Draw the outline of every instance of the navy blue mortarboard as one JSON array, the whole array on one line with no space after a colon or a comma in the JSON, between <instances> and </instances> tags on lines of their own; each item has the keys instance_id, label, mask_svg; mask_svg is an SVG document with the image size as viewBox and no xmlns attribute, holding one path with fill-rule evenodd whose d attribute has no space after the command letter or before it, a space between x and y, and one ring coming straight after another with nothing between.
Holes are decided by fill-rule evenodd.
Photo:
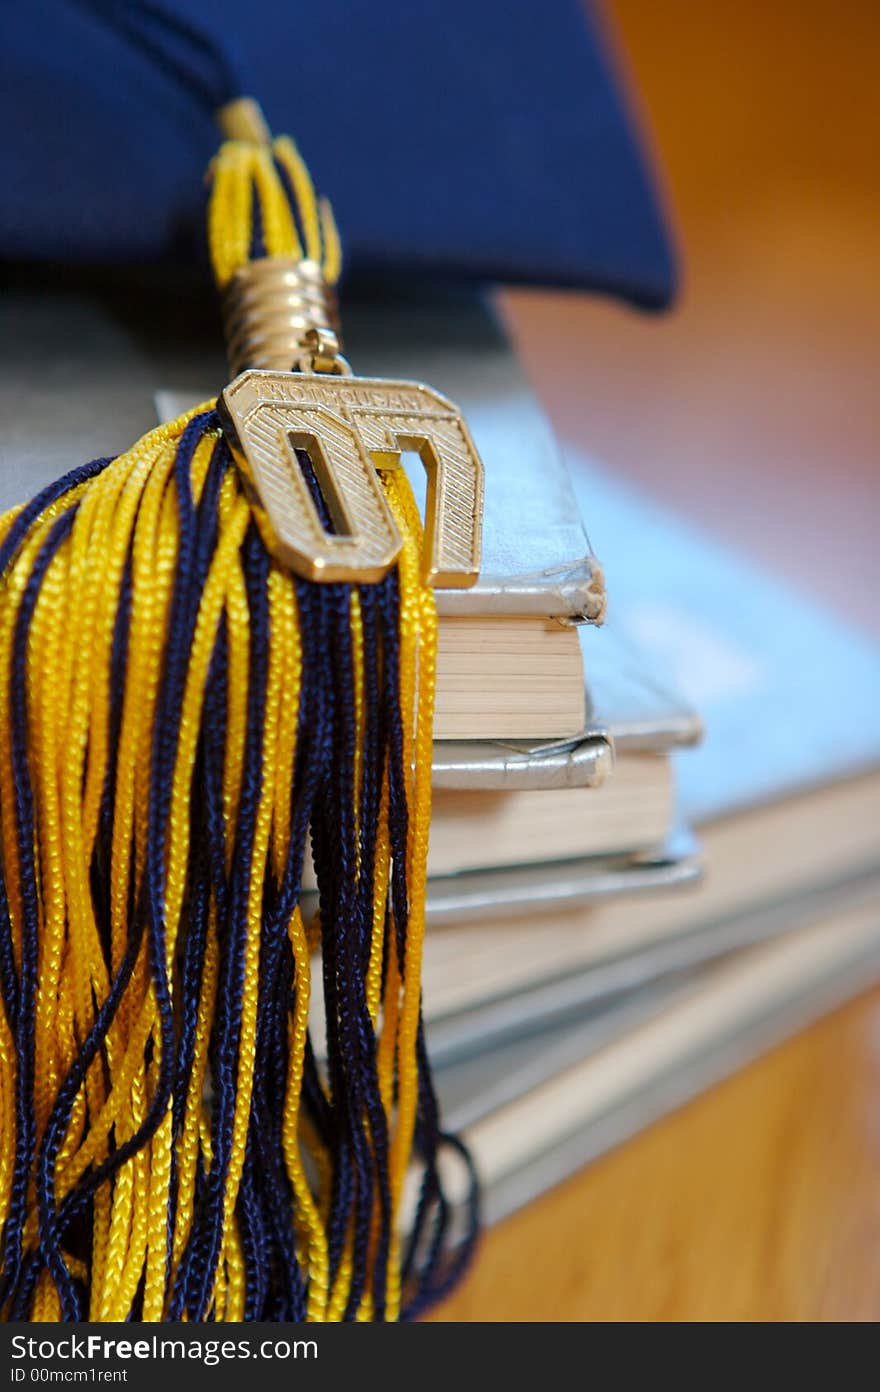
<instances>
[{"instance_id":1,"label":"navy blue mortarboard","mask_svg":"<svg viewBox=\"0 0 880 1392\"><path fill-rule=\"evenodd\" d=\"M577 0L478 0L420 0L419 5L348 0L306 6L270 0L173 0L174 12L205 27L238 63L247 90L259 99L274 130L291 130L331 196L345 237L348 265L371 272L422 272L481 280L564 285L610 292L645 306L662 307L674 291L674 259L651 176L598 24ZM148 53L75 0L34 0L4 10L0 89L0 257L58 261L146 260L193 255L201 237L203 173L217 140L206 110L156 66Z\"/></svg>"}]
</instances>

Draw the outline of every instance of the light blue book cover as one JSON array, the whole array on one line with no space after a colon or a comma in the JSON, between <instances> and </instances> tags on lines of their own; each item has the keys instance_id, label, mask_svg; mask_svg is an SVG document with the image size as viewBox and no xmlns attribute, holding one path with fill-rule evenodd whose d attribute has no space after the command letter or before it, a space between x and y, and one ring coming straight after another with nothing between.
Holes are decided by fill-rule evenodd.
<instances>
[{"instance_id":1,"label":"light blue book cover","mask_svg":"<svg viewBox=\"0 0 880 1392\"><path fill-rule=\"evenodd\" d=\"M706 733L701 746L678 755L681 810L687 820L703 822L880 764L880 650L839 616L755 565L751 560L702 533L646 495L618 481L588 457L570 450L567 454L581 511L590 526L592 542L605 570L609 629L636 645L703 718ZM584 629L582 638L589 681L590 656L609 634Z\"/></svg>"}]
</instances>

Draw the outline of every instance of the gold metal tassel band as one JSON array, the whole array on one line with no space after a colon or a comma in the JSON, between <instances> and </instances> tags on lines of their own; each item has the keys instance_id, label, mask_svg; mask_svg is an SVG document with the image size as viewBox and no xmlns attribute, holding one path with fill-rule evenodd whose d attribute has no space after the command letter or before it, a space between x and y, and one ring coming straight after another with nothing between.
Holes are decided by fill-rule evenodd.
<instances>
[{"instance_id":1,"label":"gold metal tassel band","mask_svg":"<svg viewBox=\"0 0 880 1392\"><path fill-rule=\"evenodd\" d=\"M224 318L230 371L233 377L247 369L341 371L349 370L340 355L338 310L335 293L326 282L320 265L312 260L272 256L253 261L235 273L224 292Z\"/></svg>"}]
</instances>

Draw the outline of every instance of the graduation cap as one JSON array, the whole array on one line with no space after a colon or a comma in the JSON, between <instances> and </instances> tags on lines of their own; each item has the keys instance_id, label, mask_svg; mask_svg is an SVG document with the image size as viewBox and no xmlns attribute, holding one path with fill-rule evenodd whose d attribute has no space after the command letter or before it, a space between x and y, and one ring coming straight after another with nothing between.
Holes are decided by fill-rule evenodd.
<instances>
[{"instance_id":1,"label":"graduation cap","mask_svg":"<svg viewBox=\"0 0 880 1392\"><path fill-rule=\"evenodd\" d=\"M522 0L420 0L419 5L348 0L305 6L271 0L176 0L175 13L215 34L238 62L244 89L258 92L272 129L293 130L332 197L345 238L348 269L567 286L612 293L645 307L664 307L675 289L674 256L649 167L599 21L579 0L545 0L540 7ZM144 261L195 258L203 224L203 174L216 140L208 114L147 52L73 0L33 0L6 11L0 70L0 257L43 261Z\"/></svg>"}]
</instances>

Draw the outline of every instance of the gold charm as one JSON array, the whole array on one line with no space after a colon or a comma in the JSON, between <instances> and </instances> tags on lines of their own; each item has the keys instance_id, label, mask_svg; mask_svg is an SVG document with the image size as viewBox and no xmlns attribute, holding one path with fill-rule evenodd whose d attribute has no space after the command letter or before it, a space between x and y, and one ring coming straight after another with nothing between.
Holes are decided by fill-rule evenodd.
<instances>
[{"instance_id":1,"label":"gold charm","mask_svg":"<svg viewBox=\"0 0 880 1392\"><path fill-rule=\"evenodd\" d=\"M437 587L465 588L474 584L479 574L483 484L483 466L463 419L453 404L429 387L413 382L353 377L329 372L284 372L250 369L240 374L222 393L222 408L233 433L233 444L256 499L256 514L268 549L298 574L310 580L364 582L380 580L397 558L402 542L376 471L400 467L402 450L419 454L428 476L423 575L426 582ZM323 525L296 456L297 449L307 453L332 520L332 533Z\"/></svg>"},{"instance_id":2,"label":"gold charm","mask_svg":"<svg viewBox=\"0 0 880 1392\"><path fill-rule=\"evenodd\" d=\"M372 582L381 579L396 560L403 544L376 470L400 468L402 451L417 452L428 474L423 579L432 586L464 588L474 585L479 573L483 493L483 466L465 423L454 405L427 386L412 382L354 377L339 348L336 300L315 261L273 257L247 263L233 276L224 294L228 356L235 378L221 395L220 406L240 466L254 496L255 512L268 550L305 579L332 582ZM331 529L325 528L295 452L306 452L330 517Z\"/></svg>"}]
</instances>

